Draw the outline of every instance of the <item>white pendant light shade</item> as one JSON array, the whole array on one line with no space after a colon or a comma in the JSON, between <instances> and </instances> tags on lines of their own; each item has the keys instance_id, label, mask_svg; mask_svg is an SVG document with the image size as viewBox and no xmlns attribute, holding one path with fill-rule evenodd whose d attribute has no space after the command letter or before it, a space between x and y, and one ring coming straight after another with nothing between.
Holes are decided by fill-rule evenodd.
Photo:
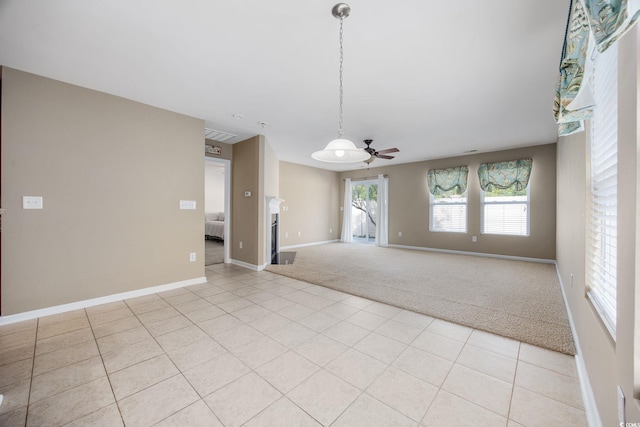
<instances>
[{"instance_id":1,"label":"white pendant light shade","mask_svg":"<svg viewBox=\"0 0 640 427\"><path fill-rule=\"evenodd\" d=\"M313 159L325 162L334 163L343 163L360 162L369 158L370 154L363 149L358 148L349 140L340 138L332 141L326 146L324 150L318 151L312 154Z\"/></svg>"},{"instance_id":2,"label":"white pendant light shade","mask_svg":"<svg viewBox=\"0 0 640 427\"><path fill-rule=\"evenodd\" d=\"M340 28L339 37L340 51L339 74L339 118L338 139L332 140L323 150L312 153L312 158L319 161L331 163L354 163L361 162L369 158L370 154L363 149L357 148L354 143L342 137L344 133L343 124L343 22L345 18L349 16L351 9L347 4L339 3L334 6L332 10L332 15L336 18L340 20Z\"/></svg>"}]
</instances>

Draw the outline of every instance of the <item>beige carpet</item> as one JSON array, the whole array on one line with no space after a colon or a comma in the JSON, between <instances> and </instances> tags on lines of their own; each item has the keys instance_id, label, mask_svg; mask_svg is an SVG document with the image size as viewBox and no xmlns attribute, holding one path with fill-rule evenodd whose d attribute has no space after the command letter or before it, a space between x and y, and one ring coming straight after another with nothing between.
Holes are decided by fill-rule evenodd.
<instances>
[{"instance_id":1,"label":"beige carpet","mask_svg":"<svg viewBox=\"0 0 640 427\"><path fill-rule=\"evenodd\" d=\"M573 355L575 348L554 265L529 262L391 248L382 248L371 245L333 243L299 248L293 265L269 265L268 271L400 307L553 350Z\"/></svg>"}]
</instances>

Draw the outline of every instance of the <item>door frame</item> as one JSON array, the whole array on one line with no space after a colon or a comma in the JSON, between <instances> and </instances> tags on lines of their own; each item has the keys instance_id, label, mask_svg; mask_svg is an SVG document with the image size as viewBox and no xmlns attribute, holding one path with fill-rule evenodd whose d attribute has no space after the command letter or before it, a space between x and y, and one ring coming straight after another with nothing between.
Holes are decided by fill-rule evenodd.
<instances>
[{"instance_id":1,"label":"door frame","mask_svg":"<svg viewBox=\"0 0 640 427\"><path fill-rule=\"evenodd\" d=\"M225 176L224 181L225 181L224 207L225 211L224 232L224 263L227 264L231 263L230 251L231 247L230 245L231 239L231 222L232 218L231 205L231 161L226 159L221 159L208 156L205 156L205 161L224 164L225 168ZM203 211L204 209L204 202L203 204Z\"/></svg>"},{"instance_id":2,"label":"door frame","mask_svg":"<svg viewBox=\"0 0 640 427\"><path fill-rule=\"evenodd\" d=\"M355 238L352 233L352 241L356 243L371 244L375 244L376 240L375 234L372 239L369 233L369 224L370 220L369 215L369 209L370 205L369 192L368 187L372 185L378 186L378 179L367 179L365 180L359 180L351 183L352 190L352 194L351 199L353 204L353 188L357 185L367 185L366 197L367 195L366 206L367 210L366 215L366 238L363 242L360 238ZM350 228L352 229L353 225L354 218L352 215L352 223ZM350 206L353 208L353 205Z\"/></svg>"}]
</instances>

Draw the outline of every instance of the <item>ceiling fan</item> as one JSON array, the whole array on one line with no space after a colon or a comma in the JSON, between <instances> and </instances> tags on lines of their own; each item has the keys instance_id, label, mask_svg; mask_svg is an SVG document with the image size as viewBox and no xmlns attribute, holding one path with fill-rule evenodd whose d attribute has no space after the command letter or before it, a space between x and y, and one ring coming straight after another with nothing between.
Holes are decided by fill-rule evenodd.
<instances>
[{"instance_id":1,"label":"ceiling fan","mask_svg":"<svg viewBox=\"0 0 640 427\"><path fill-rule=\"evenodd\" d=\"M389 160L394 158L396 156L390 156L386 154L391 153L399 152L399 149L395 148L392 148L378 151L371 147L372 139L367 139L363 141L367 146L364 150L371 155L369 159L363 161L369 165L376 157L378 158L385 159Z\"/></svg>"}]
</instances>

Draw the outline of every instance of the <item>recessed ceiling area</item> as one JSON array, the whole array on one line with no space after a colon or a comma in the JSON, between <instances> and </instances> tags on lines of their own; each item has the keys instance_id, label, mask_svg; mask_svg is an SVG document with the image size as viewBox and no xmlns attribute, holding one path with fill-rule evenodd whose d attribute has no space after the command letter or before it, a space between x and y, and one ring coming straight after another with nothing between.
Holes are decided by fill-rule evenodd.
<instances>
[{"instance_id":1,"label":"recessed ceiling area","mask_svg":"<svg viewBox=\"0 0 640 427\"><path fill-rule=\"evenodd\" d=\"M0 64L203 119L207 128L236 136L224 142L233 143L263 133L281 160L333 170L358 169L366 164L340 165L317 162L309 156L338 136L338 21L330 14L335 1L253 0L231 1L115 0L109 2L65 0L47 1L1 0L0 5ZM374 139L376 147L398 147L400 151L393 160L376 160L371 167L461 155L472 150L481 152L556 142L558 133L551 112L569 4L569 0L496 0L451 2L350 0L351 14L344 22L344 136L364 148L364 139Z\"/></svg>"}]
</instances>

